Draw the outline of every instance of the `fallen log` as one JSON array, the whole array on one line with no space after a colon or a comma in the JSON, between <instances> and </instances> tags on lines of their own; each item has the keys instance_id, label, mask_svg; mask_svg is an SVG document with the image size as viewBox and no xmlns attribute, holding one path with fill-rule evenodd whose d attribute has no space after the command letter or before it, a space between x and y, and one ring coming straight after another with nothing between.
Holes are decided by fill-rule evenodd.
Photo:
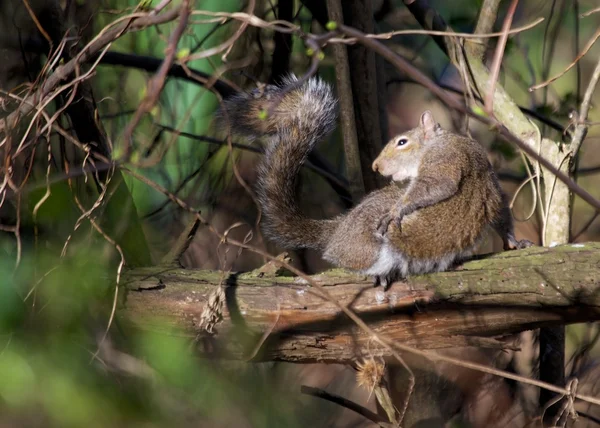
<instances>
[{"instance_id":1,"label":"fallen log","mask_svg":"<svg viewBox=\"0 0 600 428\"><path fill-rule=\"evenodd\" d=\"M388 291L375 287L369 278L339 270L332 270L313 276L313 280L323 285L333 297L353 310L376 332L394 341L421 349L431 349L463 346L510 347L501 337L517 332L548 326L600 320L600 242L558 246L553 248L536 247L479 257L448 272L418 276L393 284ZM169 334L184 334L196 342L200 351L208 356L258 361L321 362L344 362L369 354L388 355L383 349L302 278L278 274L275 270L261 269L243 274L227 274L216 271L186 270L176 266L131 269L125 276L128 291L119 315L134 327Z\"/></svg>"}]
</instances>

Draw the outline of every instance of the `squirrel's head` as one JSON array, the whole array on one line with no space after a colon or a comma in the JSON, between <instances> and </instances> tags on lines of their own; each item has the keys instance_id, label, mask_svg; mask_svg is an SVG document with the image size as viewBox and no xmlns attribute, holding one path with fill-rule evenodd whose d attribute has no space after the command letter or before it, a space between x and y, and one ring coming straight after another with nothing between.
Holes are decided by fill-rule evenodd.
<instances>
[{"instance_id":1,"label":"squirrel's head","mask_svg":"<svg viewBox=\"0 0 600 428\"><path fill-rule=\"evenodd\" d=\"M423 153L430 145L439 144L442 140L437 138L442 130L440 126L435 120L430 110L428 110L421 115L419 126L393 138L388 142L374 162L372 166L373 170L385 176L391 176L394 181L402 181L413 178L417 176L419 167Z\"/></svg>"}]
</instances>

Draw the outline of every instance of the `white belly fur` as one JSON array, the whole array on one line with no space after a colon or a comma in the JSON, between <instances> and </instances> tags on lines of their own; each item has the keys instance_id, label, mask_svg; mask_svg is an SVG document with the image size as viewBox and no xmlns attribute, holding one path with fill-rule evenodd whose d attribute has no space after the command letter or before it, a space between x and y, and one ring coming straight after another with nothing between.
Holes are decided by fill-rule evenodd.
<instances>
[{"instance_id":1,"label":"white belly fur","mask_svg":"<svg viewBox=\"0 0 600 428\"><path fill-rule=\"evenodd\" d=\"M433 272L438 272L447 270L455 261L470 256L475 246L459 252L451 253L437 259L417 259L408 257L395 249L387 243L384 243L381 248L376 262L369 268L363 272L366 275L387 277L392 273L404 278L410 275L416 275Z\"/></svg>"}]
</instances>

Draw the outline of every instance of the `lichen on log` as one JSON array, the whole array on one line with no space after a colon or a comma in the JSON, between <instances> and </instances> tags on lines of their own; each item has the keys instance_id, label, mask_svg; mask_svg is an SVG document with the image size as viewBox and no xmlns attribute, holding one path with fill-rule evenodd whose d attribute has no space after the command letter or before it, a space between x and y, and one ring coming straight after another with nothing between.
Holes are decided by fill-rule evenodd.
<instances>
[{"instance_id":1,"label":"lichen on log","mask_svg":"<svg viewBox=\"0 0 600 428\"><path fill-rule=\"evenodd\" d=\"M339 270L328 271L312 276L313 280L325 286L332 297L355 311L375 332L395 341L421 349L434 349L471 345L493 347L509 346L497 337L544 326L600 320L600 242L558 246L551 248L536 247L479 257L447 272L417 276L393 284L388 291L373 286L371 278ZM298 277L243 274L226 274L216 271L190 270L170 266L132 269L126 273L127 292L119 316L133 327L169 334L183 334L195 341L201 353L224 358L300 362L345 362L367 354L387 355L373 339L360 329L304 280ZM211 335L202 328L201 322L209 297L220 287L223 292L223 305Z\"/></svg>"}]
</instances>

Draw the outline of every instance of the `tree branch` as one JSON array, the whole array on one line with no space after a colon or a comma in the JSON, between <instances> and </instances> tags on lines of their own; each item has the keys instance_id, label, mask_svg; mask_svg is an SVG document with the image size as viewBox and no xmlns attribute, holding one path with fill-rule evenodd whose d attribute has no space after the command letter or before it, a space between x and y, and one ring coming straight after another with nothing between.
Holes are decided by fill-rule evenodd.
<instances>
[{"instance_id":1,"label":"tree branch","mask_svg":"<svg viewBox=\"0 0 600 428\"><path fill-rule=\"evenodd\" d=\"M392 341L422 349L429 349L472 345L499 348L508 347L503 341L492 337L540 327L600 319L600 274L600 242L547 248L537 247L526 250L506 252L468 262L455 271L409 278L406 283L395 283L386 294L364 277L335 270L312 277L325 286L333 297L356 312L377 333ZM187 334L191 339L198 338L198 346L204 354L238 359L277 360L306 363L315 361L344 362L366 355L389 355L387 351L344 316L334 304L326 301L305 282L293 277L270 277L259 271L231 275L223 282L224 273L159 267L137 269L127 272L126 281L129 292L121 314L138 328L173 334ZM215 327L212 336L199 327L215 289L224 292L224 308L213 314L222 319Z\"/></svg>"},{"instance_id":2,"label":"tree branch","mask_svg":"<svg viewBox=\"0 0 600 428\"><path fill-rule=\"evenodd\" d=\"M482 5L480 9L479 15L475 29L474 34L486 34L492 32L495 23L497 18L497 10L501 0L490 0ZM485 38L481 38L473 41L478 44L473 49L477 56L483 60L489 39Z\"/></svg>"}]
</instances>

